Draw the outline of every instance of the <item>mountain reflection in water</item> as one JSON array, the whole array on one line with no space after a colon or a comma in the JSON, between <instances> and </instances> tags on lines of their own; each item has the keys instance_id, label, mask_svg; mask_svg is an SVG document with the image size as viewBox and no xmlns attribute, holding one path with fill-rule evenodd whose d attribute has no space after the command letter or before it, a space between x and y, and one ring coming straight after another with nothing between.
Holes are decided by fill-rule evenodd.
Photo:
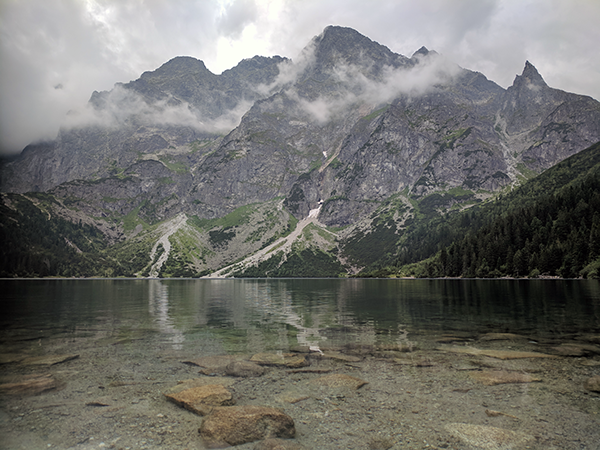
<instances>
[{"instance_id":1,"label":"mountain reflection in water","mask_svg":"<svg viewBox=\"0 0 600 450\"><path fill-rule=\"evenodd\" d=\"M357 343L373 345L387 341L407 344L407 335L418 333L472 333L501 332L521 334L534 338L581 333L592 333L600 331L600 284L596 281L574 280L445 280L297 279L131 280L127 279L95 280L0 280L4 296L2 302L4 313L0 320L3 328L81 329L90 327L147 330L158 334L175 349L182 349L190 340L195 342L204 334L221 341L228 351L261 351L267 349L285 349L295 345L318 347L325 343L334 344Z\"/></svg>"}]
</instances>

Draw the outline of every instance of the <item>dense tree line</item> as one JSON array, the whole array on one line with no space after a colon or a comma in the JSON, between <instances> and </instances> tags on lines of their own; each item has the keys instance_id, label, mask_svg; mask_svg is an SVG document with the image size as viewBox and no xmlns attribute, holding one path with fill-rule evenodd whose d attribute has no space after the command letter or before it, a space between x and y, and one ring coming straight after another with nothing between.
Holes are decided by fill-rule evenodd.
<instances>
[{"instance_id":1,"label":"dense tree line","mask_svg":"<svg viewBox=\"0 0 600 450\"><path fill-rule=\"evenodd\" d=\"M399 270L406 275L429 277L449 276L454 277L537 277L542 275L572 278L583 276L597 277L600 264L600 175L575 186L570 186L559 194L546 196L530 207L516 209L504 215L442 248L434 257L426 261Z\"/></svg>"},{"instance_id":2,"label":"dense tree line","mask_svg":"<svg viewBox=\"0 0 600 450\"><path fill-rule=\"evenodd\" d=\"M497 200L460 213L448 214L429 220L416 220L407 226L394 260L383 261L379 268L371 268L362 276L384 276L397 275L427 277L535 277L544 275L566 277L598 277L600 270L600 142L566 160Z\"/></svg>"},{"instance_id":3,"label":"dense tree line","mask_svg":"<svg viewBox=\"0 0 600 450\"><path fill-rule=\"evenodd\" d=\"M315 249L305 249L295 252L288 256L286 260L282 262L284 257L283 252L279 252L267 260L263 261L257 265L234 273L234 277L333 277L338 277L345 272L344 268L334 256Z\"/></svg>"},{"instance_id":4,"label":"dense tree line","mask_svg":"<svg viewBox=\"0 0 600 450\"><path fill-rule=\"evenodd\" d=\"M94 225L72 222L52 214L50 205L53 197L42 194L28 194L39 206L25 196L17 195L3 195L0 204L0 240L3 244L0 248L0 277L85 277L100 276L107 277L132 275L131 269L126 262L122 263L105 255L103 251L108 245L103 234Z\"/></svg>"}]
</instances>

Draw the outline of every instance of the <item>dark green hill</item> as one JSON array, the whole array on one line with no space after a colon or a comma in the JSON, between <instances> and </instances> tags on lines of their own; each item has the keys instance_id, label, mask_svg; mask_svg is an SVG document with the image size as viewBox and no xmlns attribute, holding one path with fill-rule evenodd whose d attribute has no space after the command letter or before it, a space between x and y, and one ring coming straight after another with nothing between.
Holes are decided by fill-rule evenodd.
<instances>
[{"instance_id":1,"label":"dark green hill","mask_svg":"<svg viewBox=\"0 0 600 450\"><path fill-rule=\"evenodd\" d=\"M450 216L418 221L407 228L396 260L387 267L368 271L366 276L385 276L392 275L427 277L483 277L524 276L598 277L600 265L600 142L567 159L496 200Z\"/></svg>"}]
</instances>

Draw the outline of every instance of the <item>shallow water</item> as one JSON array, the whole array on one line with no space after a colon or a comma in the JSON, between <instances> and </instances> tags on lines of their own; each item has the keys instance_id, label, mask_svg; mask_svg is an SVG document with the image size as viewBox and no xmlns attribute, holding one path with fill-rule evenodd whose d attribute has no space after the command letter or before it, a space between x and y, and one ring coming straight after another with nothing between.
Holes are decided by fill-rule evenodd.
<instances>
[{"instance_id":1,"label":"shallow water","mask_svg":"<svg viewBox=\"0 0 600 450\"><path fill-rule=\"evenodd\" d=\"M308 448L426 448L422 442L429 436L432 448L510 448L466 441L449 432L449 424L497 426L534 435L540 424L577 420L580 429L567 429L562 436L537 435L530 448L592 448L600 433L598 395L581 387L586 378L600 374L600 355L592 351L600 332L600 284L595 281L569 280L388 280L361 279L119 280L1 280L0 354L9 355L0 366L5 382L34 374L50 375L60 382L56 388L38 395L2 395L0 422L0 448L169 448L169 444L204 449L196 431L200 418L166 402L160 392L181 379L198 377L198 369L181 361L212 355L290 351L299 346L312 348L311 366L361 377L370 383L355 393L344 393L340 418L329 417L332 395L310 396L313 412L302 410L302 405L282 403L269 393L269 387L285 386L289 373L274 368L259 381L237 380L238 403L262 401L288 410L297 423L297 441ZM507 361L455 352L457 346L482 349L550 352L564 342L593 346L586 354L555 359ZM543 383L480 387L467 375L490 368L545 375ZM465 409L476 411L510 390L520 400L500 419L464 417ZM370 420L373 430L347 412L396 401L411 406L380 409ZM78 355L77 359L51 365L25 365L22 359L45 355ZM320 358L321 352L333 350L362 358L357 364ZM433 419L412 411L434 400L445 411ZM520 410L529 411L530 419L512 423ZM511 333L516 338L489 339L490 333ZM475 392L457 399L453 388ZM310 423L316 419L325 427L320 433ZM351 430L359 426L368 430L353 437ZM407 398L406 392L421 392L417 397ZM427 429L422 421L439 421ZM551 391L552 402L541 401ZM306 380L294 378L293 382L300 385ZM173 423L165 424L166 417L173 417ZM108 406L94 409L94 403Z\"/></svg>"},{"instance_id":2,"label":"shallow water","mask_svg":"<svg viewBox=\"0 0 600 450\"><path fill-rule=\"evenodd\" d=\"M600 286L598 282L574 280L374 280L297 279L266 280L40 280L0 281L3 294L0 327L5 333L35 334L35 330L48 334L105 332L114 334L141 333L157 334L154 338L181 348L211 336L215 345L222 345L226 351L262 351L266 349L283 349L299 344L321 345L331 339L331 334L347 342L357 341L374 344L381 340L394 340L406 331L461 332L477 334L493 331L526 334L530 336L551 337L581 333L597 333L600 329Z\"/></svg>"}]
</instances>

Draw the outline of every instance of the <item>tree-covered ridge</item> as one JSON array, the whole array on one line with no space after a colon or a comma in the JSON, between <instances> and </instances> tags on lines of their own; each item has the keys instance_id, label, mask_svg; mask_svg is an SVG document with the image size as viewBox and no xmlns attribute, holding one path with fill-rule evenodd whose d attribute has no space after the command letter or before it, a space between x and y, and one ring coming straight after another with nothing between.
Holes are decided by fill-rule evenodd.
<instances>
[{"instance_id":1,"label":"tree-covered ridge","mask_svg":"<svg viewBox=\"0 0 600 450\"><path fill-rule=\"evenodd\" d=\"M600 142L559 164L495 201L452 216L414 225L407 230L403 240L406 244L399 251L397 260L387 268L369 271L366 275L377 276L393 275L425 277L536 277L540 276L581 277L600 277Z\"/></svg>"},{"instance_id":2,"label":"tree-covered ridge","mask_svg":"<svg viewBox=\"0 0 600 450\"><path fill-rule=\"evenodd\" d=\"M104 235L95 227L88 224L74 223L58 217L54 217L41 205L47 200L45 194L30 194L31 198L18 195L5 195L1 197L0 208L0 240L3 244L0 250L0 277L93 276L105 276L110 274L103 270L116 262L108 262L98 256L98 251L107 245Z\"/></svg>"}]
</instances>

